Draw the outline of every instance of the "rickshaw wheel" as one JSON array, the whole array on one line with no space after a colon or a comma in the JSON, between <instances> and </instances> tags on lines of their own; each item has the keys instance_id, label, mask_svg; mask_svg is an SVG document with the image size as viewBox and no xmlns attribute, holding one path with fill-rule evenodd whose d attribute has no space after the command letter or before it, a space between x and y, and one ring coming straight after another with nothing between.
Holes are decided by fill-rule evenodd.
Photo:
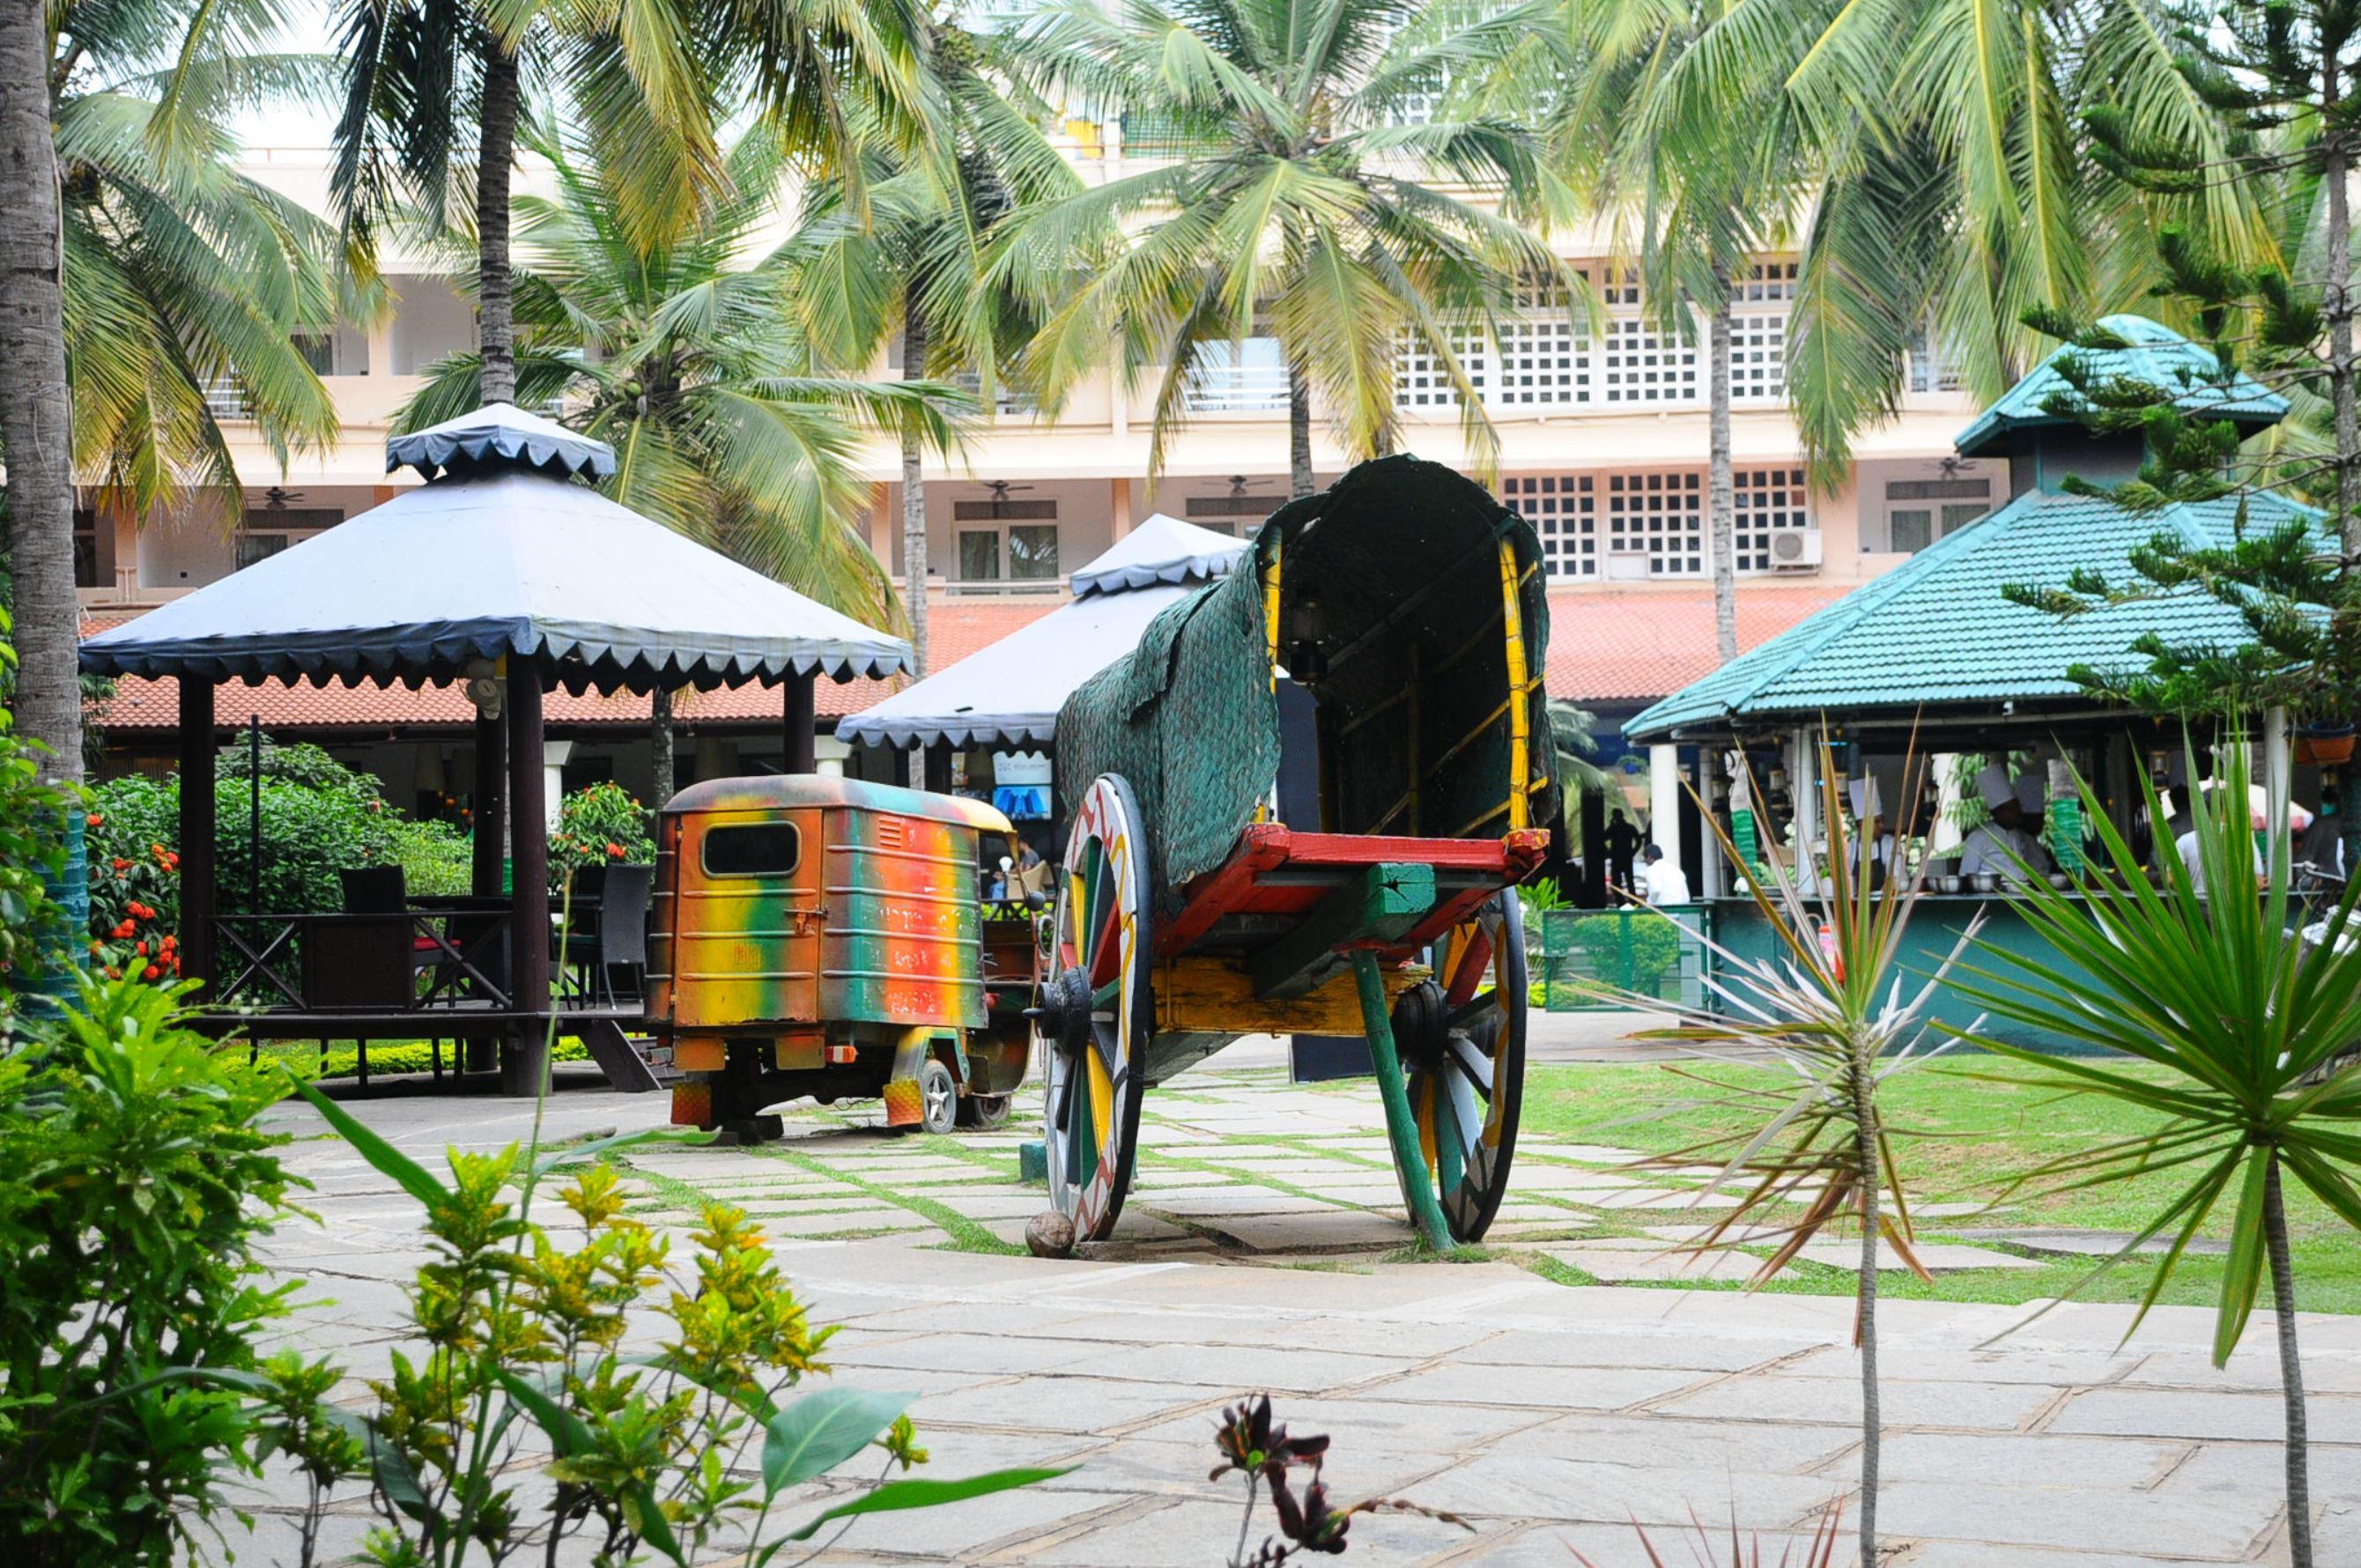
<instances>
[{"instance_id":1,"label":"rickshaw wheel","mask_svg":"<svg viewBox=\"0 0 2361 1568\"><path fill-rule=\"evenodd\" d=\"M1395 1028L1408 1077L1407 1091L1424 1157L1423 1179L1433 1184L1453 1238L1463 1245L1481 1240L1507 1190L1519 1118L1525 1048L1528 978L1521 910L1514 890L1505 890L1439 939L1433 949L1434 979L1403 993L1396 1007Z\"/></svg>"},{"instance_id":2,"label":"rickshaw wheel","mask_svg":"<svg viewBox=\"0 0 2361 1568\"><path fill-rule=\"evenodd\" d=\"M1010 1113L1012 1097L1008 1095L981 1095L970 1094L961 1097L957 1102L956 1122L961 1127L983 1130L997 1128L1005 1124Z\"/></svg>"},{"instance_id":3,"label":"rickshaw wheel","mask_svg":"<svg viewBox=\"0 0 2361 1568\"><path fill-rule=\"evenodd\" d=\"M948 1135L955 1126L958 1100L958 1086L948 1067L939 1060L930 1058L922 1065L918 1079L921 1106L921 1129L930 1134Z\"/></svg>"},{"instance_id":4,"label":"rickshaw wheel","mask_svg":"<svg viewBox=\"0 0 2361 1568\"><path fill-rule=\"evenodd\" d=\"M1148 975L1152 950L1148 846L1136 798L1123 778L1109 773L1094 780L1076 808L1058 903L1050 974L1034 1019L1046 1069L1045 1141L1050 1202L1073 1222L1076 1241L1106 1240L1119 1218L1135 1165L1145 1052L1154 1018Z\"/></svg>"}]
</instances>

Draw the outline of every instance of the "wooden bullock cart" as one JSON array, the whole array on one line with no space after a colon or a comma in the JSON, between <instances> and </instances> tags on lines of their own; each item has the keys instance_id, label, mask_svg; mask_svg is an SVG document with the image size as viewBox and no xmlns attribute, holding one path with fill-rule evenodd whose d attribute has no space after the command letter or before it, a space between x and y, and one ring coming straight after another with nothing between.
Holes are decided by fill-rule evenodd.
<instances>
[{"instance_id":1,"label":"wooden bullock cart","mask_svg":"<svg viewBox=\"0 0 2361 1568\"><path fill-rule=\"evenodd\" d=\"M1035 1021L1047 1060L1046 1149L1051 1197L1085 1241L1112 1234L1134 1171L1142 1091L1241 1035L1263 1032L1367 1036L1410 1215L1432 1247L1480 1239L1507 1189L1521 1084L1529 981L1515 885L1537 869L1558 814L1543 682L1547 609L1540 547L1529 526L1447 468L1402 456L1359 466L1325 493L1289 503L1260 530L1251 566L1174 606L1150 624L1138 648L1082 686L1060 714L1059 766L1071 822L1051 956Z\"/></svg>"}]
</instances>

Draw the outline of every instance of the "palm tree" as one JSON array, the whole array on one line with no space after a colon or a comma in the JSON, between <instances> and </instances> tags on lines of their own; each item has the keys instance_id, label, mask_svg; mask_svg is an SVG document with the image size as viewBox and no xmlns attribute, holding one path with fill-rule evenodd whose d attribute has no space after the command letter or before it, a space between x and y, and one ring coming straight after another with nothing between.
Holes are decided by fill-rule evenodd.
<instances>
[{"instance_id":1,"label":"palm tree","mask_svg":"<svg viewBox=\"0 0 2361 1568\"><path fill-rule=\"evenodd\" d=\"M1718 7L1667 73L1677 118L1745 118L1776 100L1795 117L1796 153L1811 172L1817 198L1801 237L1800 281L1789 329L1788 389L1816 478L1843 474L1854 433L1898 411L1910 356L1931 339L1975 397L1995 398L2043 348L2026 313L2061 309L2079 318L2138 306L2161 280L2150 233L2167 221L2185 225L2235 266L2270 260L2276 252L2250 187L2228 179L2172 194L2140 191L2086 159L2078 118L2092 107L2117 107L2138 135L2202 150L2216 163L2232 132L2208 107L2178 64L2184 49L2163 8L2141 0L2061 6L2033 0L1932 0L1909 6L1789 0Z\"/></svg>"},{"instance_id":2,"label":"palm tree","mask_svg":"<svg viewBox=\"0 0 2361 1568\"><path fill-rule=\"evenodd\" d=\"M872 625L898 626L892 584L857 529L869 492L858 466L860 430L873 426L939 451L953 446L965 396L938 382L865 383L822 373L789 308L785 265L777 254L743 268L741 254L776 217L785 166L774 137L752 134L723 156L720 182L700 223L666 246L642 250L627 236L621 180L582 147L529 131L526 144L552 165L557 195L519 202L525 260L516 280L518 391L532 405L563 399L571 424L613 445L620 466L601 488L614 499ZM414 429L469 411L484 400L478 353L447 357L396 418ZM668 743L665 705L658 705L659 747Z\"/></svg>"},{"instance_id":3,"label":"palm tree","mask_svg":"<svg viewBox=\"0 0 2361 1568\"><path fill-rule=\"evenodd\" d=\"M1579 291L1582 281L1527 229L1429 181L1513 195L1532 191L1539 176L1530 133L1505 120L1423 118L1422 107L1457 69L1499 48L1496 22L1444 27L1400 0L1140 0L1113 15L1091 0L1075 0L1028 27L1020 42L1038 82L1108 104L1170 137L1172 161L1017 214L998 250L994 274L1045 318L1025 360L1028 376L1053 403L1091 370L1112 361L1126 378L1160 362L1148 471L1156 478L1197 385L1219 352L1251 337L1276 337L1286 367L1292 492L1312 491L1312 400L1324 401L1340 441L1356 458L1392 451L1399 438L1394 366L1403 347L1431 356L1456 392L1465 440L1477 469L1491 469L1498 444L1460 356L1468 338L1493 333L1522 287Z\"/></svg>"},{"instance_id":4,"label":"palm tree","mask_svg":"<svg viewBox=\"0 0 2361 1568\"><path fill-rule=\"evenodd\" d=\"M69 440L59 188L50 118L51 40L45 6L0 6L0 274L10 280L0 299L0 444L7 462L8 534L16 655L13 702L22 733L45 749L38 764L46 775L76 783L82 776L80 698L76 670L78 616L72 562L72 470Z\"/></svg>"},{"instance_id":5,"label":"palm tree","mask_svg":"<svg viewBox=\"0 0 2361 1568\"><path fill-rule=\"evenodd\" d=\"M992 231L1012 206L1053 203L1080 192L1080 178L1040 129L1048 106L1021 95L995 66L1004 54L1000 39L965 30L940 14L929 20L928 117L933 131L922 148L899 153L887 137L872 136L861 164L818 184L804 202L802 225L788 249L792 301L806 334L829 366L855 371L871 365L898 317L904 378L917 381L937 372L974 373L986 405L1033 323L985 278ZM917 674L928 672L928 554L923 453L916 430L906 432L901 450L904 591Z\"/></svg>"},{"instance_id":6,"label":"palm tree","mask_svg":"<svg viewBox=\"0 0 2361 1568\"><path fill-rule=\"evenodd\" d=\"M364 266L373 227L413 209L435 231L450 217L453 176L472 168L479 335L486 400L516 398L510 192L516 137L532 68L577 108L619 198L618 214L633 244L654 247L697 222L706 202L726 181L715 127L748 104L782 148L823 168L848 156L847 126L864 117L906 137L917 135L918 24L906 0L782 0L779 4L705 5L691 0L339 0L341 50L347 62L331 191Z\"/></svg>"},{"instance_id":7,"label":"palm tree","mask_svg":"<svg viewBox=\"0 0 2361 1568\"><path fill-rule=\"evenodd\" d=\"M2 190L9 273L0 433L6 442L23 728L50 749L45 766L60 778L82 773L71 512L77 472L136 516L186 499L234 508L240 484L212 402L226 393L280 456L334 439L334 407L293 338L299 331L327 329L354 304L334 284L329 231L298 205L232 170L228 115L264 95L303 88L319 62L264 52L276 9L257 0L150 0L51 7L52 32L38 6L11 8L5 46L24 86L6 92L9 136L38 123L42 145L8 155L9 181L32 170L28 188Z\"/></svg>"}]
</instances>

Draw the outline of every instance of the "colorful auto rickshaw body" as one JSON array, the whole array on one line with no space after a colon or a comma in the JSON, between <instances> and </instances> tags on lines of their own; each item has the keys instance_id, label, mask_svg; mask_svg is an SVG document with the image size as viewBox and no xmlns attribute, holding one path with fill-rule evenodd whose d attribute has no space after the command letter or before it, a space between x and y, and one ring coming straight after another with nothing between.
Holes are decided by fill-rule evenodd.
<instances>
[{"instance_id":1,"label":"colorful auto rickshaw body","mask_svg":"<svg viewBox=\"0 0 2361 1568\"><path fill-rule=\"evenodd\" d=\"M883 1095L891 1125L918 1125L928 1119L925 1087L949 1079L958 1097L1002 1101L1023 1080L1032 944L1029 921L988 918L980 894L980 866L996 861L1013 828L1001 814L981 802L820 774L717 779L684 789L662 811L650 938L649 1021L686 1076L675 1091L675 1122L710 1127L748 1122L765 1104L807 1093L825 1101Z\"/></svg>"}]
</instances>

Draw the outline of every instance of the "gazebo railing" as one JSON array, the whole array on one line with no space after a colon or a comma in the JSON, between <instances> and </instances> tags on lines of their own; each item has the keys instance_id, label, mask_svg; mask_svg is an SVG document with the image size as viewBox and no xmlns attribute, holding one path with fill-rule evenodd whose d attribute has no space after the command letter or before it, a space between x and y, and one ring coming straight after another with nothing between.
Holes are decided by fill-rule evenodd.
<instances>
[{"instance_id":1,"label":"gazebo railing","mask_svg":"<svg viewBox=\"0 0 2361 1568\"><path fill-rule=\"evenodd\" d=\"M214 1006L306 1012L423 1012L466 1007L507 1010L513 1004L509 981L511 915L504 906L465 912L423 909L396 914L219 915L214 919L219 981L212 990Z\"/></svg>"}]
</instances>

